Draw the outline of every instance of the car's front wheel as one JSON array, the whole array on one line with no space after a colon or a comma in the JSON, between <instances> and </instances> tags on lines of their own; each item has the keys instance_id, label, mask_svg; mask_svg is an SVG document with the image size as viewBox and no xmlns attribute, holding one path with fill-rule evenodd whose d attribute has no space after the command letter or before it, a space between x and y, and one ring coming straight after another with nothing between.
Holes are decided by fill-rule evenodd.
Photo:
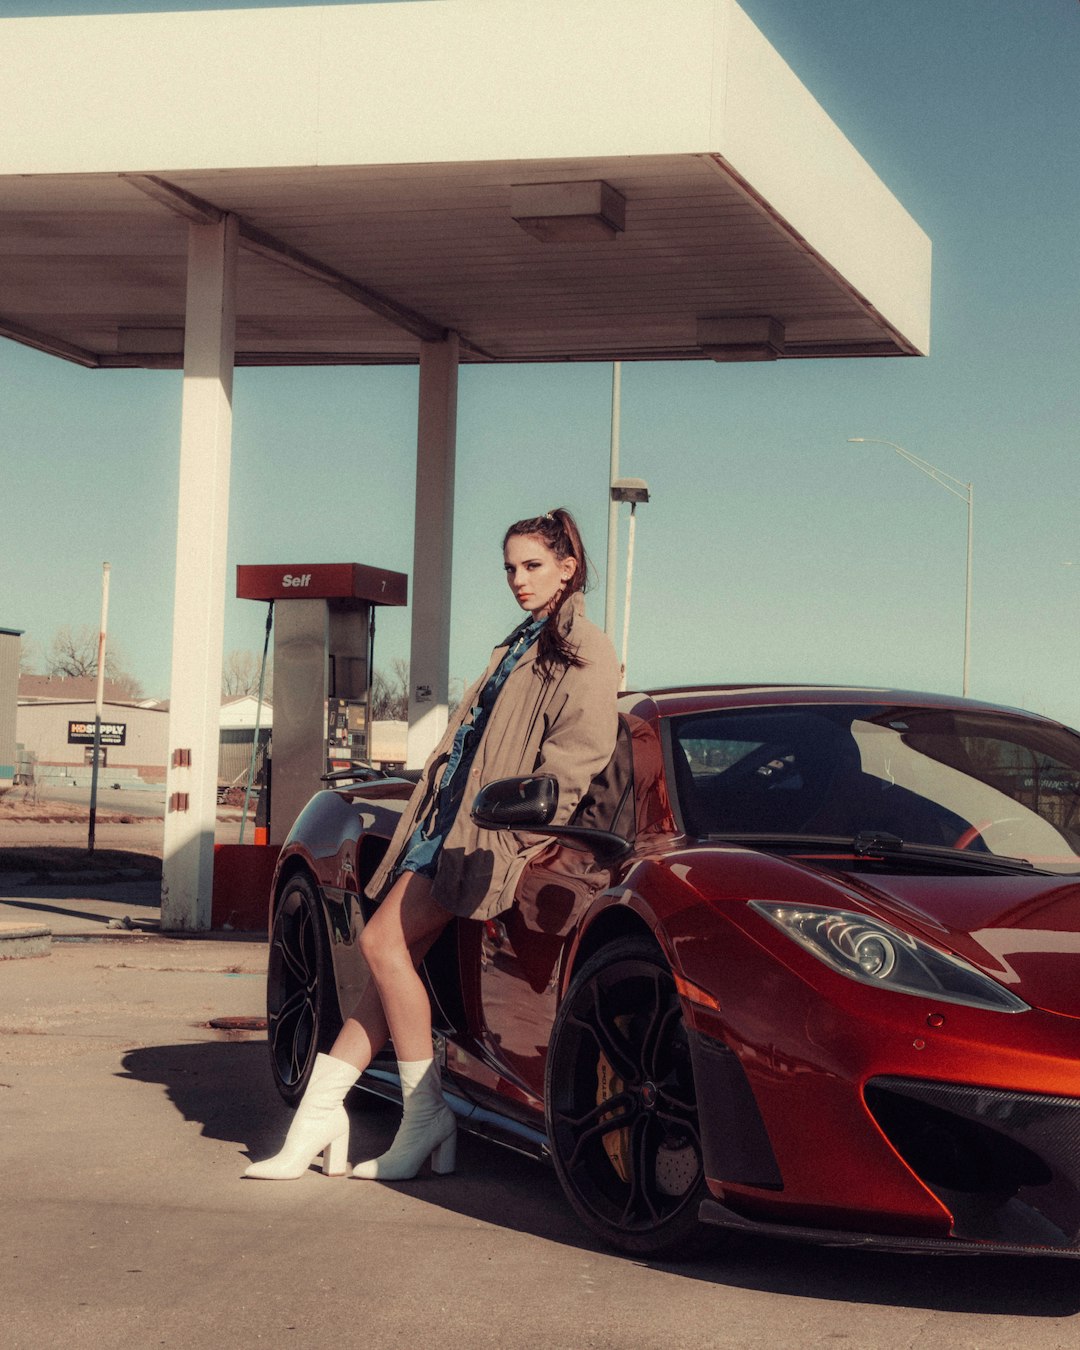
<instances>
[{"instance_id":1,"label":"car's front wheel","mask_svg":"<svg viewBox=\"0 0 1080 1350\"><path fill-rule=\"evenodd\" d=\"M317 1054L329 1050L341 1026L331 960L320 906L309 878L297 873L286 882L275 914L270 943L267 980L267 1030L273 1076L280 1095L290 1105L295 1106L304 1094Z\"/></svg>"},{"instance_id":2,"label":"car's front wheel","mask_svg":"<svg viewBox=\"0 0 1080 1350\"><path fill-rule=\"evenodd\" d=\"M584 1223L608 1243L625 1252L651 1256L685 1254L708 1239L696 1215L706 1192L690 1047L672 974L658 949L644 939L622 939L598 951L575 975L555 1021L547 1064L545 1097L548 1135L557 1174L570 1203Z\"/></svg>"}]
</instances>

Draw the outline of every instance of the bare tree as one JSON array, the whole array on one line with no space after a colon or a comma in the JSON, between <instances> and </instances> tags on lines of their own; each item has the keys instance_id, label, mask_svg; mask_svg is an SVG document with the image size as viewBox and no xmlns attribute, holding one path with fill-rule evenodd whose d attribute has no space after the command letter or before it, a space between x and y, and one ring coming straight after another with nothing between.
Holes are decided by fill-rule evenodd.
<instances>
[{"instance_id":1,"label":"bare tree","mask_svg":"<svg viewBox=\"0 0 1080 1350\"><path fill-rule=\"evenodd\" d=\"M121 670L114 675L107 677L111 680L113 694L134 701L142 699L144 695L143 687L138 680L127 672ZM109 661L107 653L106 660L106 668L108 669Z\"/></svg>"},{"instance_id":2,"label":"bare tree","mask_svg":"<svg viewBox=\"0 0 1080 1350\"><path fill-rule=\"evenodd\" d=\"M47 675L64 677L97 676L99 631L87 624L74 628L65 624L55 632L46 651L45 666ZM133 699L141 698L143 692L139 681L126 670L126 658L121 648L110 639L106 649L105 677L118 687L118 691Z\"/></svg>"},{"instance_id":3,"label":"bare tree","mask_svg":"<svg viewBox=\"0 0 1080 1350\"><path fill-rule=\"evenodd\" d=\"M36 674L41 660L40 648L35 640L24 635L20 640L19 659L19 674Z\"/></svg>"},{"instance_id":4,"label":"bare tree","mask_svg":"<svg viewBox=\"0 0 1080 1350\"><path fill-rule=\"evenodd\" d=\"M66 625L57 630L51 639L46 655L46 671L48 675L68 677L92 676L97 674L98 634L87 625L76 629ZM106 673L110 674L109 667L115 664L115 654L109 650L106 659Z\"/></svg>"},{"instance_id":5,"label":"bare tree","mask_svg":"<svg viewBox=\"0 0 1080 1350\"><path fill-rule=\"evenodd\" d=\"M222 678L222 694L226 697L249 695L257 696L260 682L261 656L249 650L234 649L228 653L223 663ZM272 668L268 665L263 697L272 698Z\"/></svg>"},{"instance_id":6,"label":"bare tree","mask_svg":"<svg viewBox=\"0 0 1080 1350\"><path fill-rule=\"evenodd\" d=\"M409 666L407 660L399 656L392 661L390 675L377 670L374 674L371 693L371 720L406 720L408 716L409 696Z\"/></svg>"}]
</instances>

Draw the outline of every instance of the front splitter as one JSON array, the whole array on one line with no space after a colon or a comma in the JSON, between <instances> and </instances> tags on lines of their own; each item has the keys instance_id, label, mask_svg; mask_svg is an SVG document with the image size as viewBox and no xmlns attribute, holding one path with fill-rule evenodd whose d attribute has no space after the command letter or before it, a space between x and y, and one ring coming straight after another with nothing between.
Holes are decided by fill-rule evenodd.
<instances>
[{"instance_id":1,"label":"front splitter","mask_svg":"<svg viewBox=\"0 0 1080 1350\"><path fill-rule=\"evenodd\" d=\"M871 1234L755 1221L737 1213L710 1197L701 1202L698 1216L701 1222L750 1236L782 1239L813 1245L894 1252L901 1254L937 1254L971 1256L1003 1254L1022 1256L1080 1259L1080 1246L1060 1247L1025 1245L991 1241L975 1241L952 1238L922 1238L898 1235Z\"/></svg>"}]
</instances>

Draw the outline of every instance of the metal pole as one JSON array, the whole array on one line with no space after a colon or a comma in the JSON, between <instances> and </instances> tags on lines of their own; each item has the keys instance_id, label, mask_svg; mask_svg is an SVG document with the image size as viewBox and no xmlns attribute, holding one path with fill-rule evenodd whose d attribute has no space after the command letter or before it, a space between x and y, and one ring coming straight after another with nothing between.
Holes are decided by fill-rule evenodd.
<instances>
[{"instance_id":1,"label":"metal pole","mask_svg":"<svg viewBox=\"0 0 1080 1350\"><path fill-rule=\"evenodd\" d=\"M612 499L610 489L618 478L621 423L621 362L615 361L612 367L612 390L609 479L609 498L605 603L605 632L614 643L616 620L616 609L615 596L617 571L618 502Z\"/></svg>"},{"instance_id":2,"label":"metal pole","mask_svg":"<svg viewBox=\"0 0 1080 1350\"><path fill-rule=\"evenodd\" d=\"M92 773L88 833L88 851L93 852L95 847L96 813L99 767L101 748L101 722L103 706L103 690L105 669L110 563L103 563L101 615L98 644L96 683L95 727L92 756Z\"/></svg>"},{"instance_id":3,"label":"metal pole","mask_svg":"<svg viewBox=\"0 0 1080 1350\"><path fill-rule=\"evenodd\" d=\"M636 503L632 502L630 511L627 558L622 644L622 656L620 674L620 688L625 690L627 686L628 641L630 618L636 515Z\"/></svg>"},{"instance_id":4,"label":"metal pole","mask_svg":"<svg viewBox=\"0 0 1080 1350\"><path fill-rule=\"evenodd\" d=\"M967 505L968 511L967 534L966 569L965 623L962 693L966 697L969 693L970 640L971 628L973 553L973 483L967 483Z\"/></svg>"}]
</instances>

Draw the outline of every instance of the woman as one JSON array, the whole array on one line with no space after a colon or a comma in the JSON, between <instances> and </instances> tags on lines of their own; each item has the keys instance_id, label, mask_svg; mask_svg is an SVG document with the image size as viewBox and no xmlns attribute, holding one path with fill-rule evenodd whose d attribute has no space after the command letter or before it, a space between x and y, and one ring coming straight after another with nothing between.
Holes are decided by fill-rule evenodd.
<instances>
[{"instance_id":1,"label":"woman","mask_svg":"<svg viewBox=\"0 0 1080 1350\"><path fill-rule=\"evenodd\" d=\"M616 747L618 666L610 641L583 615L588 563L576 524L563 508L510 526L503 540L504 564L509 587L528 616L493 653L485 674L465 694L443 738L429 759L367 893L381 902L360 935L360 948L373 977L328 1054L319 1054L281 1153L246 1169L245 1177L295 1180L321 1152L324 1171L337 1176L346 1171L349 1123L343 1104L346 1093L389 1038L397 1056L405 1112L389 1151L354 1168L354 1177L394 1180L412 1178L429 1156L434 1172L452 1172L455 1163L456 1119L443 1098L432 1050L431 1007L417 966L452 917L487 919L511 906L521 869L545 841L477 827L468 810L481 785L499 778L535 773L554 774L560 786L556 825L567 821L595 774L606 765Z\"/></svg>"}]
</instances>

